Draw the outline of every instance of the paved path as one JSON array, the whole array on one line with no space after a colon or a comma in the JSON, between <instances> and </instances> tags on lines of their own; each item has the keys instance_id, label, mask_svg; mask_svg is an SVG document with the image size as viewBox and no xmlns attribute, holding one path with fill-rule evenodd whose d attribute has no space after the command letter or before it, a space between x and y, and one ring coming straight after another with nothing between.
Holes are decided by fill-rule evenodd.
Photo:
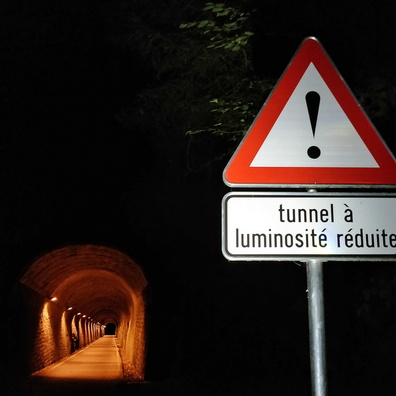
<instances>
[{"instance_id":1,"label":"paved path","mask_svg":"<svg viewBox=\"0 0 396 396\"><path fill-rule=\"evenodd\" d=\"M75 353L66 359L43 370L36 374L38 376L63 379L84 380L119 380L123 378L122 364L114 336L104 336L94 342L87 347Z\"/></svg>"}]
</instances>

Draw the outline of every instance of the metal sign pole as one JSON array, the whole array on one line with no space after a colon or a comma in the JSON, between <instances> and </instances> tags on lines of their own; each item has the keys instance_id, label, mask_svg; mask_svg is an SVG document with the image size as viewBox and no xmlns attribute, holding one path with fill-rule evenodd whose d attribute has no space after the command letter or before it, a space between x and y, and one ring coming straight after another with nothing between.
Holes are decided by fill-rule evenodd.
<instances>
[{"instance_id":1,"label":"metal sign pole","mask_svg":"<svg viewBox=\"0 0 396 396\"><path fill-rule=\"evenodd\" d=\"M319 260L310 260L306 262L307 274L308 298L309 329L310 339L310 351L311 369L312 391L312 396L326 396L327 390L326 367L325 344L325 327L324 310L323 287L323 263Z\"/></svg>"}]
</instances>

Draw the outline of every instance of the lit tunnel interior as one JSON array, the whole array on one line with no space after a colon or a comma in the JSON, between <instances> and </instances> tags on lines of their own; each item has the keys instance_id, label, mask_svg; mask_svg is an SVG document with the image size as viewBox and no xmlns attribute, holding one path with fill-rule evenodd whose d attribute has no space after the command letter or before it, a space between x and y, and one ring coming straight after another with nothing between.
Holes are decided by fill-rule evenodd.
<instances>
[{"instance_id":1,"label":"lit tunnel interior","mask_svg":"<svg viewBox=\"0 0 396 396\"><path fill-rule=\"evenodd\" d=\"M40 257L29 266L20 281L25 301L27 316L27 326L34 331L28 332L29 356L28 371L32 373L59 361L74 352L72 337L78 337L78 348L86 346L105 334L105 325L109 324L117 334L117 341L123 362L124 370L129 377L140 379L144 378L146 347L146 319L145 310L147 303L146 299L147 281L141 268L133 259L118 250L104 246L90 245L72 245L55 250Z\"/></svg>"}]
</instances>

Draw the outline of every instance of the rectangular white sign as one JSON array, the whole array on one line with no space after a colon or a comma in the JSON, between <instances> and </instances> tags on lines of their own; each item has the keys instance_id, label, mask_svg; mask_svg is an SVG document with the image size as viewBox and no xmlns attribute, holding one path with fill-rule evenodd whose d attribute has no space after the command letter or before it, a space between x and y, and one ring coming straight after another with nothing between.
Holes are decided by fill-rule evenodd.
<instances>
[{"instance_id":1,"label":"rectangular white sign","mask_svg":"<svg viewBox=\"0 0 396 396\"><path fill-rule=\"evenodd\" d=\"M318 258L322 260L382 260L396 260L396 196L391 194L315 193L296 193L292 194L282 193L228 193L222 200L222 248L224 256L230 260L297 260Z\"/></svg>"}]
</instances>

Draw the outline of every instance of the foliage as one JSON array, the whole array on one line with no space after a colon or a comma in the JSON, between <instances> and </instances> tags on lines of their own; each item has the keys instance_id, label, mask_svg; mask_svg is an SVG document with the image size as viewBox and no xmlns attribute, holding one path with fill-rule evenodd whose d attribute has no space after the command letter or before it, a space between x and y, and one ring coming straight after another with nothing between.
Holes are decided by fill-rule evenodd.
<instances>
[{"instance_id":1,"label":"foliage","mask_svg":"<svg viewBox=\"0 0 396 396\"><path fill-rule=\"evenodd\" d=\"M228 7L223 3L206 3L206 4L202 11L208 11L212 13L215 19L209 19L181 24L179 28L184 29L196 28L203 29L203 35L209 35L212 43L206 47L218 49L222 48L233 51L237 51L244 50L247 46L249 40L253 33L249 31L243 31L243 27L248 21L249 13L240 11L232 7ZM223 17L227 19L227 20L223 22L218 20Z\"/></svg>"},{"instance_id":2,"label":"foliage","mask_svg":"<svg viewBox=\"0 0 396 396\"><path fill-rule=\"evenodd\" d=\"M140 94L138 99L119 113L119 119L132 130L148 130L154 145L168 154L177 148L188 150L184 158L198 157L196 169L207 162L202 153L211 158L227 155L227 150L232 151L248 129L275 83L273 78L264 78L266 69L259 75L253 66L252 44L257 27L252 28L254 14L250 7L251 1L239 1L239 6L229 3L206 2L203 7L199 0L193 0L180 6L177 0L168 0L148 9L142 0L135 0L129 23L129 32L124 42L135 56L140 56L139 62L145 64L147 87ZM372 117L382 117L388 112L382 91L368 92L365 86L357 90L359 99ZM264 25L260 22L260 63L267 65L274 61L277 53L264 45L275 28L272 21L265 17ZM208 148L213 146L218 137L224 142L222 151L211 152ZM259 20L263 21L264 9ZM284 47L277 42L276 48ZM303 38L303 32L297 33ZM197 145L200 151L197 155Z\"/></svg>"},{"instance_id":3,"label":"foliage","mask_svg":"<svg viewBox=\"0 0 396 396\"><path fill-rule=\"evenodd\" d=\"M207 19L181 24L180 29L189 29L201 37L209 51L224 51L224 56L236 61L238 67L233 71L235 80L230 79L230 84L219 91L217 96L209 100L213 117L213 123L201 129L194 129L186 132L191 135L204 132L225 136L230 140L239 141L241 137L247 130L262 103L262 99L272 86L272 82L267 80L257 78L253 73L251 58L251 39L254 33L247 29L249 22L250 13L228 6L223 3L208 2L203 9Z\"/></svg>"},{"instance_id":4,"label":"foliage","mask_svg":"<svg viewBox=\"0 0 396 396\"><path fill-rule=\"evenodd\" d=\"M121 115L122 121L134 126L139 120L143 126L149 117L151 124L156 131L166 135L168 139L187 134L192 139L198 139L198 135L221 136L232 142L239 141L250 125L273 85L273 81L257 77L253 70L251 56L251 40L254 34L249 28L250 12L222 3L208 3L198 12L185 6L176 16L163 18L160 24L146 15L133 15L130 22L135 28L128 38L128 42L139 46L139 51L151 68L151 72L155 78L148 88L141 93L139 102L124 111Z\"/></svg>"}]
</instances>

